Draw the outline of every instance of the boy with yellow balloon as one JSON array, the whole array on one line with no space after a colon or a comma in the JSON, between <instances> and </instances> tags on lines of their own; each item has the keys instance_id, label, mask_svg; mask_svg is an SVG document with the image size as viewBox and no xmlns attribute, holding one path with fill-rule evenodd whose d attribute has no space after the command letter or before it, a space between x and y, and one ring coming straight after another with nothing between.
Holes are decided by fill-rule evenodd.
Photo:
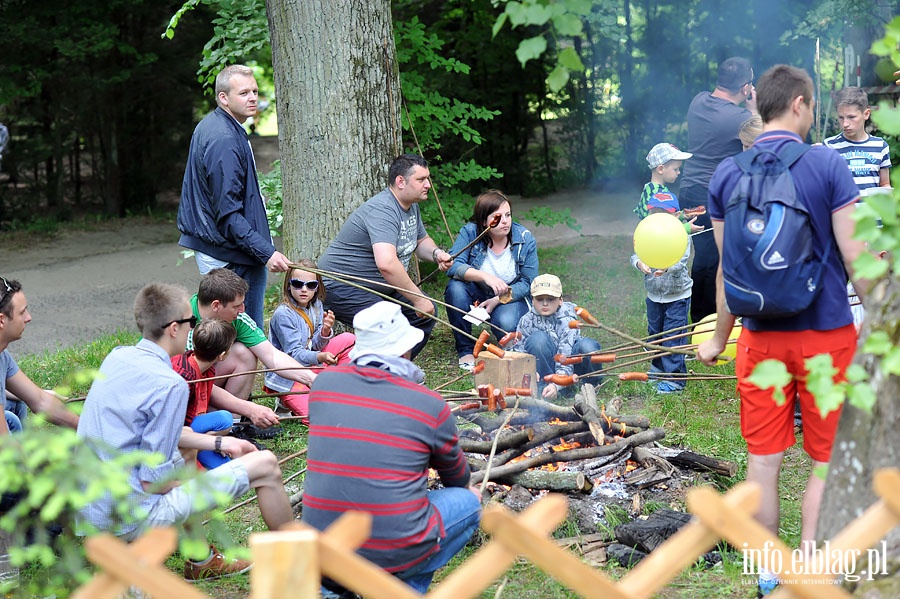
<instances>
[{"instance_id":1,"label":"boy with yellow balloon","mask_svg":"<svg viewBox=\"0 0 900 599\"><path fill-rule=\"evenodd\" d=\"M688 264L691 248L688 233L703 230L691 221L682 222L677 215L683 215L676 197L666 186L678 178L683 161L693 156L671 144L661 143L653 147L647 156L648 165L652 170L651 181L645 185L641 200L635 211L642 219L634 233L634 253L630 263L643 274L647 297L646 301L649 341L667 331L687 327L692 285ZM650 374L686 373L685 355L670 353L653 358L651 364ZM677 380L657 380L656 387L658 393L672 393L684 390L685 381ZM660 344L667 347L680 345L682 341L678 338L661 341Z\"/></svg>"}]
</instances>

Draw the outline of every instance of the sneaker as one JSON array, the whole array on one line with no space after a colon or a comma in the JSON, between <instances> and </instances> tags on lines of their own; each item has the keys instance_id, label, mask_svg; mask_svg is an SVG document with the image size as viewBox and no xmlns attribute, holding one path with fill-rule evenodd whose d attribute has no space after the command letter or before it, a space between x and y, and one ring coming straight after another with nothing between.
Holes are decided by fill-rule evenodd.
<instances>
[{"instance_id":1,"label":"sneaker","mask_svg":"<svg viewBox=\"0 0 900 599\"><path fill-rule=\"evenodd\" d=\"M461 370L468 372L472 372L474 368L475 359L473 355L469 354L459 358L458 364Z\"/></svg>"},{"instance_id":2,"label":"sneaker","mask_svg":"<svg viewBox=\"0 0 900 599\"><path fill-rule=\"evenodd\" d=\"M659 381L657 384L657 394L666 394L675 393L683 391L684 387L673 383L669 381Z\"/></svg>"},{"instance_id":3,"label":"sneaker","mask_svg":"<svg viewBox=\"0 0 900 599\"><path fill-rule=\"evenodd\" d=\"M761 580L758 582L757 593L757 599L761 599L766 596L772 595L777 587L777 581L773 580L767 580L765 581Z\"/></svg>"},{"instance_id":4,"label":"sneaker","mask_svg":"<svg viewBox=\"0 0 900 599\"><path fill-rule=\"evenodd\" d=\"M230 576L246 572L252 568L252 562L244 560L239 560L227 561L223 555L213 546L209 546L212 552L212 556L202 565L188 560L185 561L184 572L184 580L191 582L216 579Z\"/></svg>"}]
</instances>

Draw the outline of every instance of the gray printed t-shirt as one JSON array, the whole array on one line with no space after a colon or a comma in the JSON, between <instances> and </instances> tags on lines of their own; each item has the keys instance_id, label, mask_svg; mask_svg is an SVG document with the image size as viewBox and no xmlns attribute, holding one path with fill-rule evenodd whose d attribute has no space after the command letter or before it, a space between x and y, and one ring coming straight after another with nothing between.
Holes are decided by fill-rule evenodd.
<instances>
[{"instance_id":1,"label":"gray printed t-shirt","mask_svg":"<svg viewBox=\"0 0 900 599\"><path fill-rule=\"evenodd\" d=\"M408 268L411 257L421 239L427 235L419 213L419 208L416 203L408 210L404 210L389 189L385 188L352 213L318 261L319 269L351 274L379 281L384 281L375 262L372 245L376 243L389 243L396 247L398 257L404 268Z\"/></svg>"}]
</instances>

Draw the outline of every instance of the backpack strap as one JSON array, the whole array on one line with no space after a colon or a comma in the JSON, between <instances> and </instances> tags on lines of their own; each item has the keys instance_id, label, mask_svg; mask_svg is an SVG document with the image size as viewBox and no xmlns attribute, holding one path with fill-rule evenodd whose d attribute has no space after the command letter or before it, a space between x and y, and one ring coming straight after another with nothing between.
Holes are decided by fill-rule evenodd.
<instances>
[{"instance_id":1,"label":"backpack strap","mask_svg":"<svg viewBox=\"0 0 900 599\"><path fill-rule=\"evenodd\" d=\"M777 154L778 158L784 165L788 169L801 157L809 150L810 146L801 142L793 142L783 146Z\"/></svg>"}]
</instances>

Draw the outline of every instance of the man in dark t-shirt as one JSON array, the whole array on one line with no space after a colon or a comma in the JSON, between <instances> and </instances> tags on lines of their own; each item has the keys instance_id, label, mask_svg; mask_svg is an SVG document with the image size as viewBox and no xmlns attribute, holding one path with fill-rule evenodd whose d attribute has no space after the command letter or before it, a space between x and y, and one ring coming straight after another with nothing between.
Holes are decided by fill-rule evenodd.
<instances>
[{"instance_id":1,"label":"man in dark t-shirt","mask_svg":"<svg viewBox=\"0 0 900 599\"><path fill-rule=\"evenodd\" d=\"M741 124L757 112L753 70L749 60L733 56L719 65L716 87L713 92L701 92L694 97L687 113L688 135L688 151L694 156L684 164L679 199L682 209L707 205L709 181L721 160L742 152L742 144L738 135ZM711 223L708 215L700 215L695 224L705 226L705 231L693 237L694 253L691 275L694 282L691 303L691 321L698 322L705 316L716 313L715 278L719 257L711 231Z\"/></svg>"}]
</instances>

